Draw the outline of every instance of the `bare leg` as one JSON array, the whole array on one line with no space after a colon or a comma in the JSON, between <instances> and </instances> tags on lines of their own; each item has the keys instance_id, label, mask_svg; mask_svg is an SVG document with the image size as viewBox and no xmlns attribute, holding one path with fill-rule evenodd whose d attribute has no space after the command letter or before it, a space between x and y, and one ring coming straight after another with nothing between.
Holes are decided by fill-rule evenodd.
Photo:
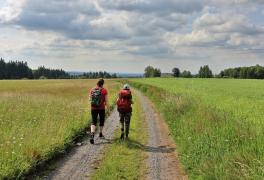
<instances>
[{"instance_id":1,"label":"bare leg","mask_svg":"<svg viewBox=\"0 0 264 180\"><path fill-rule=\"evenodd\" d=\"M91 133L93 133L94 135L96 128L96 126L95 125L91 125Z\"/></svg>"},{"instance_id":2,"label":"bare leg","mask_svg":"<svg viewBox=\"0 0 264 180\"><path fill-rule=\"evenodd\" d=\"M94 144L94 136L96 128L96 126L95 125L91 125L91 132L90 143L93 144Z\"/></svg>"}]
</instances>

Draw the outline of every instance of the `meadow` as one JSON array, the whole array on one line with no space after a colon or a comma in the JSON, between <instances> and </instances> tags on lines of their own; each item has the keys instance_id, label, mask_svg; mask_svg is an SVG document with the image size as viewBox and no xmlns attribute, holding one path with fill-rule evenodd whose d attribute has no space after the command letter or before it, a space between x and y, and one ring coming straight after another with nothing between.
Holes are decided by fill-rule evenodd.
<instances>
[{"instance_id":1,"label":"meadow","mask_svg":"<svg viewBox=\"0 0 264 180\"><path fill-rule=\"evenodd\" d=\"M160 111L169 126L172 135L177 145L181 162L190 179L262 179L264 176L264 112L264 82L260 80L209 79L150 78L148 79L131 79L130 83L148 95Z\"/></svg>"},{"instance_id":2,"label":"meadow","mask_svg":"<svg viewBox=\"0 0 264 180\"><path fill-rule=\"evenodd\" d=\"M90 110L88 98L88 92L96 84L96 80L39 80L33 81L19 80L17 81L0 81L0 179L5 177L12 178L18 178L40 163L51 158L56 154L65 150L72 142L75 137L86 129L90 121ZM116 97L115 95L119 87L118 83L110 80L105 83L110 92L110 103L113 104Z\"/></svg>"}]
</instances>

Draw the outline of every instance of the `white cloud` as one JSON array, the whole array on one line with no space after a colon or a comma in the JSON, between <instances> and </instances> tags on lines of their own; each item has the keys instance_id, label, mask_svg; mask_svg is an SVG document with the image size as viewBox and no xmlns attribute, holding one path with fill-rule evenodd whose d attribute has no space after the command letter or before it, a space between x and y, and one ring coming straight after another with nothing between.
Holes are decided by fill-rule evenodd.
<instances>
[{"instance_id":1,"label":"white cloud","mask_svg":"<svg viewBox=\"0 0 264 180\"><path fill-rule=\"evenodd\" d=\"M98 0L103 7L112 9L117 10L134 11L144 13L166 14L173 12L184 13L191 13L199 11L203 8L203 4L206 0L183 0L185 1L179 0Z\"/></svg>"},{"instance_id":2,"label":"white cloud","mask_svg":"<svg viewBox=\"0 0 264 180\"><path fill-rule=\"evenodd\" d=\"M0 44L0 57L13 51L13 55L24 57L32 57L40 60L44 56L51 64L53 59L63 64L61 59L67 59L67 64L72 59L86 66L88 58L90 62L104 62L109 65L108 59L112 60L117 58L116 62L124 61L134 67L133 63L140 63L136 59L143 60L142 65L156 63L163 67L162 61L166 61L168 67L170 62L196 61L199 65L205 63L210 64L209 61L219 66L215 57L222 55L219 53L226 53L225 57L242 58L232 54L231 50L238 52L242 51L257 61L261 58L257 54L264 53L264 31L263 22L258 20L263 10L264 0L142 0L48 0L23 0L7 0L0 9L0 25L1 31L0 40L5 43Z\"/></svg>"},{"instance_id":3,"label":"white cloud","mask_svg":"<svg viewBox=\"0 0 264 180\"><path fill-rule=\"evenodd\" d=\"M18 18L18 17L22 11L23 7L25 3L25 0L18 0L20 1L14 0L8 0L5 5L1 8L0 9L0 23L7 23Z\"/></svg>"},{"instance_id":4,"label":"white cloud","mask_svg":"<svg viewBox=\"0 0 264 180\"><path fill-rule=\"evenodd\" d=\"M176 47L181 46L199 46L228 48L231 46L243 50L247 45L247 49L253 49L252 45L264 49L263 43L259 43L261 38L263 40L264 27L260 25L256 25L249 22L248 18L244 15L227 12L215 13L210 13L206 12L196 19L193 24L192 32L188 33L178 34L180 33L166 33L165 38L169 44Z\"/></svg>"}]
</instances>

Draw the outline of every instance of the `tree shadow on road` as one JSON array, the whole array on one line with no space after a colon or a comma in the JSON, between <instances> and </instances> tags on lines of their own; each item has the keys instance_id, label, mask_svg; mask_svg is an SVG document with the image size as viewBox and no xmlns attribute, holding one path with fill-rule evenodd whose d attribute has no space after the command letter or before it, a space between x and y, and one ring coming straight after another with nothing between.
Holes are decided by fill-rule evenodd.
<instances>
[{"instance_id":1,"label":"tree shadow on road","mask_svg":"<svg viewBox=\"0 0 264 180\"><path fill-rule=\"evenodd\" d=\"M127 148L134 149L138 149L142 151L156 153L171 153L175 151L175 148L173 148L166 146L160 146L154 147L143 144L135 140L131 139L120 140L120 138L116 138L112 140L110 140L110 143L113 143L127 146Z\"/></svg>"}]
</instances>

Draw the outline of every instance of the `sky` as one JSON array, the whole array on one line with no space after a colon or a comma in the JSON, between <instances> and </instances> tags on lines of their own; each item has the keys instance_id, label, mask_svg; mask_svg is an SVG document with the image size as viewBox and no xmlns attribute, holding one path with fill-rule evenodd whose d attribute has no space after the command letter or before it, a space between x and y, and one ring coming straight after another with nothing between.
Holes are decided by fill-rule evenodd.
<instances>
[{"instance_id":1,"label":"sky","mask_svg":"<svg viewBox=\"0 0 264 180\"><path fill-rule=\"evenodd\" d=\"M130 0L0 0L0 56L7 61L12 60L27 61L31 68L36 68L41 65L52 68L62 68L68 71L95 71L104 70L111 72L142 73L145 67L149 65L160 68L162 72L171 72L173 67L178 67L182 70L189 70L195 74L201 65L209 65L213 72L217 73L221 70L229 67L248 66L259 64L264 66L264 0Z\"/></svg>"}]
</instances>

